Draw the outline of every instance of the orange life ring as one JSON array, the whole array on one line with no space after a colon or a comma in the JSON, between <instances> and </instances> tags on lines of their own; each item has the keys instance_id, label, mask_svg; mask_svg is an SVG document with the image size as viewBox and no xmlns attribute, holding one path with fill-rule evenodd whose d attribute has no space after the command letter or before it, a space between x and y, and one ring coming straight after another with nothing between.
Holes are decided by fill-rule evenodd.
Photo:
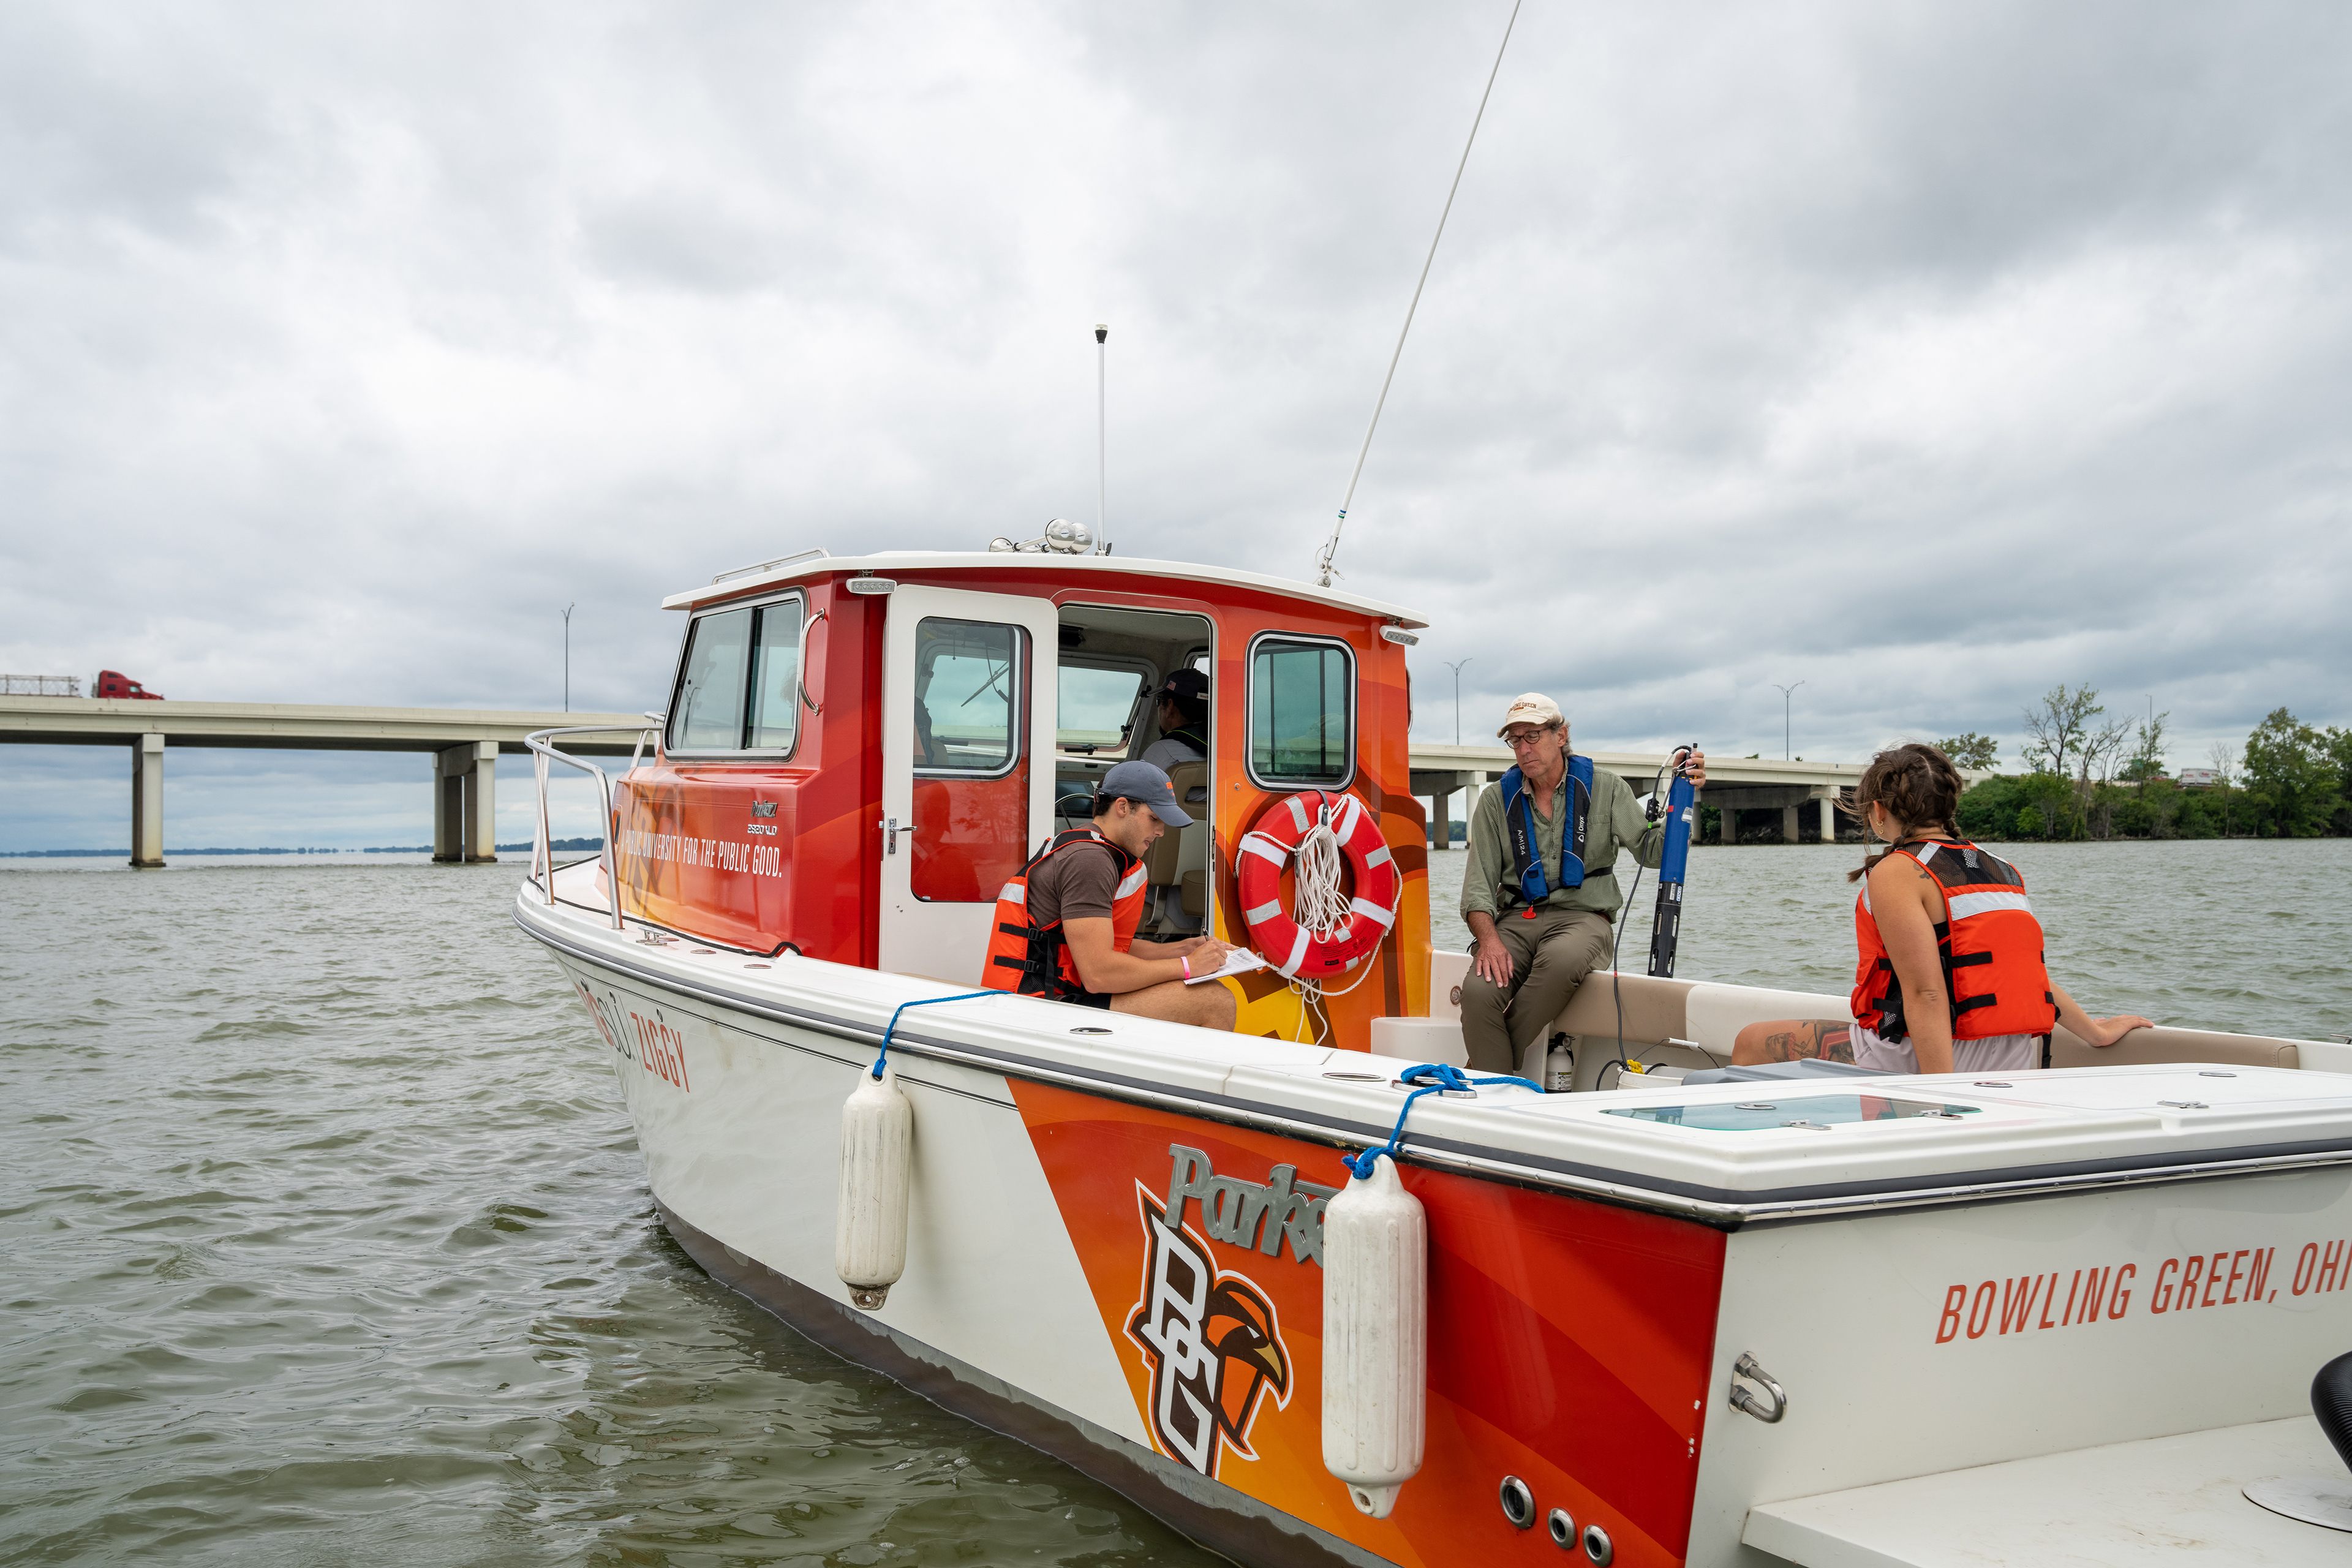
<instances>
[{"instance_id":1,"label":"orange life ring","mask_svg":"<svg viewBox=\"0 0 2352 1568\"><path fill-rule=\"evenodd\" d=\"M1235 867L1243 920L1255 948L1286 977L1319 978L1349 970L1375 952L1395 922L1403 880L1373 813L1356 794L1306 791L1279 799L1244 837L1237 850ZM1345 930L1318 933L1298 925L1283 905L1280 894L1282 874L1307 831L1320 821L1330 826L1352 875L1354 890Z\"/></svg>"}]
</instances>

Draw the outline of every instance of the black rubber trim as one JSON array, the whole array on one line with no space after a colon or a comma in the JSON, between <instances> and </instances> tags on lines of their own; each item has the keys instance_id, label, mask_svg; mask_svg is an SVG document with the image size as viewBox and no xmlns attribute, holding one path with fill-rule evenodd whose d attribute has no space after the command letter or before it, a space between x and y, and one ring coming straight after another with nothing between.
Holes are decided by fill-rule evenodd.
<instances>
[{"instance_id":1,"label":"black rubber trim","mask_svg":"<svg viewBox=\"0 0 2352 1568\"><path fill-rule=\"evenodd\" d=\"M1847 1200L1913 1198L1909 1206L1943 1206L2053 1194L2086 1177L2176 1174L2176 1181L2210 1179L2251 1173L2249 1169L2333 1155L2329 1163L2352 1163L2352 1134L2294 1144L2199 1151L1953 1173L1931 1185L1901 1178L1757 1190L1725 1189L1450 1139L1413 1134L1399 1153L1441 1152L1478 1164L1477 1175L1543 1187L1546 1175L1607 1186L1610 1194L1573 1188L1578 1196L1632 1206L1650 1206L1722 1229L1811 1215L1748 1214L1749 1209ZM1297 1136L1304 1129L1336 1145L1385 1144L1391 1128L1169 1085L1160 1081L1026 1057L968 1042L920 1035L902 1026L893 1037L893 1048L979 1060L1009 1077L1052 1085L1074 1079L1149 1102L1176 1102L1193 1115ZM524 922L518 911L516 922L535 939L584 961L634 975L636 979L752 1014L862 1043L879 1043L881 1029L640 969L625 961L576 946ZM1732 1212L1701 1215L1669 1201L1677 1197Z\"/></svg>"}]
</instances>

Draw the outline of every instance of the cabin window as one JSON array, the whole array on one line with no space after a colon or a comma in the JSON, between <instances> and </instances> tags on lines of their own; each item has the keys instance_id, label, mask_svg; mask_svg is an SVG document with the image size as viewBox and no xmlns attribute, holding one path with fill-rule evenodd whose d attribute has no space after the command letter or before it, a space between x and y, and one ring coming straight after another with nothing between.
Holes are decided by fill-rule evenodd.
<instances>
[{"instance_id":1,"label":"cabin window","mask_svg":"<svg viewBox=\"0 0 2352 1568\"><path fill-rule=\"evenodd\" d=\"M915 771L919 774L998 775L1011 770L1017 757L1020 709L1018 696L1019 627L927 616L918 626L915 656Z\"/></svg>"},{"instance_id":2,"label":"cabin window","mask_svg":"<svg viewBox=\"0 0 2352 1568\"><path fill-rule=\"evenodd\" d=\"M1058 695L1056 745L1059 750L1096 754L1125 752L1147 672L1132 668L1093 668L1063 662L1057 669Z\"/></svg>"},{"instance_id":3,"label":"cabin window","mask_svg":"<svg viewBox=\"0 0 2352 1568\"><path fill-rule=\"evenodd\" d=\"M1250 771L1256 783L1270 786L1332 786L1345 784L1353 773L1354 662L1351 652L1343 643L1266 635L1253 643L1250 666Z\"/></svg>"},{"instance_id":4,"label":"cabin window","mask_svg":"<svg viewBox=\"0 0 2352 1568\"><path fill-rule=\"evenodd\" d=\"M788 752L793 747L801 708L801 637L803 622L802 600L795 598L759 607L753 643L751 710L745 744L751 750Z\"/></svg>"},{"instance_id":5,"label":"cabin window","mask_svg":"<svg viewBox=\"0 0 2352 1568\"><path fill-rule=\"evenodd\" d=\"M706 614L691 621L668 725L668 749L681 752L790 752L795 742L800 708L800 640L805 601L796 595L775 602Z\"/></svg>"},{"instance_id":6,"label":"cabin window","mask_svg":"<svg viewBox=\"0 0 2352 1568\"><path fill-rule=\"evenodd\" d=\"M688 751L740 750L745 706L745 686L753 611L744 608L702 616L692 621L680 682L674 703L670 743L674 749Z\"/></svg>"}]
</instances>

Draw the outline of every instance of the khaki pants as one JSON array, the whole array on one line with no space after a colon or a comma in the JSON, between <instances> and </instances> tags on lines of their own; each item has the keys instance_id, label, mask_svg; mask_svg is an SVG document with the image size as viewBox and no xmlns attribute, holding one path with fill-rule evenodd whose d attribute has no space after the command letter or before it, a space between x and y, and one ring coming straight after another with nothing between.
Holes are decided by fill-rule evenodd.
<instances>
[{"instance_id":1,"label":"khaki pants","mask_svg":"<svg viewBox=\"0 0 2352 1568\"><path fill-rule=\"evenodd\" d=\"M1497 935L1513 960L1513 984L1507 990L1498 989L1473 969L1463 983L1460 1010L1470 1068L1482 1072L1518 1073L1527 1047L1549 1035L1555 1020L1587 975L1607 960L1612 944L1610 920L1591 910L1544 909L1529 920L1516 912L1496 918Z\"/></svg>"}]
</instances>

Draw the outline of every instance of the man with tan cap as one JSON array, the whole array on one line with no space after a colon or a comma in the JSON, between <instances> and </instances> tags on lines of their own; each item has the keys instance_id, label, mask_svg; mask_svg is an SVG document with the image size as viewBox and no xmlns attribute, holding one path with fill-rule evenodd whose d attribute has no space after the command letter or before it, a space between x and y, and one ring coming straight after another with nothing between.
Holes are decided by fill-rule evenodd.
<instances>
[{"instance_id":1,"label":"man with tan cap","mask_svg":"<svg viewBox=\"0 0 2352 1568\"><path fill-rule=\"evenodd\" d=\"M1472 971L1462 986L1461 1014L1471 1068L1516 1074L1529 1047L1544 1037L1583 979L1610 957L1612 921L1622 902L1613 868L1621 848L1630 848L1641 866L1656 868L1664 852L1664 826L1648 820L1624 779L1570 752L1568 725L1559 707L1546 696L1528 692L1513 700L1497 732L1511 747L1517 761L1498 784L1482 792L1474 811L1459 909L1475 941ZM1705 784L1704 754L1694 750L1685 768L1696 785Z\"/></svg>"}]
</instances>

